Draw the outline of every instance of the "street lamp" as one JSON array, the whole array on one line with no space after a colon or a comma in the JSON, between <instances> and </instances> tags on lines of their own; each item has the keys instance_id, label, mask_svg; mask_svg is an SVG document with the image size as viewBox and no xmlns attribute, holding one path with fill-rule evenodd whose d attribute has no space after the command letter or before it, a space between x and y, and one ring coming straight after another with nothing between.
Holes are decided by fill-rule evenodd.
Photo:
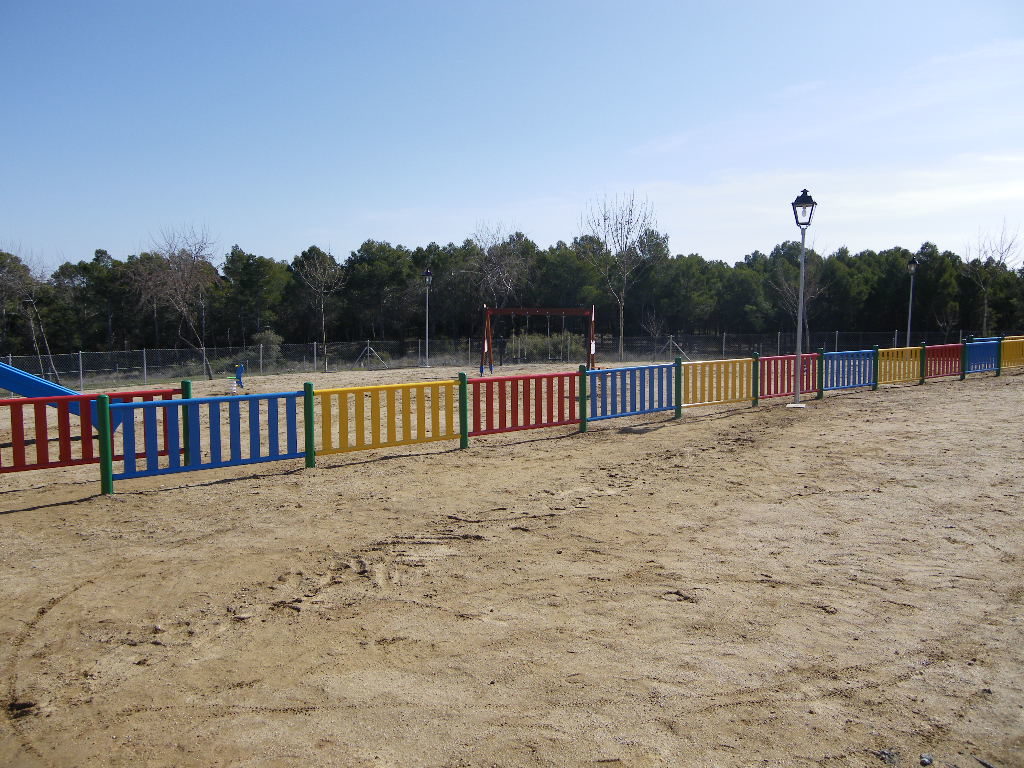
<instances>
[{"instance_id":1,"label":"street lamp","mask_svg":"<svg viewBox=\"0 0 1024 768\"><path fill-rule=\"evenodd\" d=\"M792 204L795 221L801 232L801 242L796 339L796 347L794 371L794 384L793 388L794 402L787 407L804 407L800 401L801 395L802 351L802 337L804 318L805 251L805 240L806 230L810 225L817 204L808 193L805 188Z\"/></svg>"},{"instance_id":2,"label":"street lamp","mask_svg":"<svg viewBox=\"0 0 1024 768\"><path fill-rule=\"evenodd\" d=\"M430 367L429 358L429 303L430 289L432 281L432 271L428 268L422 273L426 286L425 324L425 367Z\"/></svg>"},{"instance_id":3,"label":"street lamp","mask_svg":"<svg viewBox=\"0 0 1024 768\"><path fill-rule=\"evenodd\" d=\"M907 265L908 272L910 276L910 288L908 306L908 313L906 339L905 346L909 347L911 343L910 339L914 282L914 278L916 270L919 264L918 260L912 256Z\"/></svg>"}]
</instances>

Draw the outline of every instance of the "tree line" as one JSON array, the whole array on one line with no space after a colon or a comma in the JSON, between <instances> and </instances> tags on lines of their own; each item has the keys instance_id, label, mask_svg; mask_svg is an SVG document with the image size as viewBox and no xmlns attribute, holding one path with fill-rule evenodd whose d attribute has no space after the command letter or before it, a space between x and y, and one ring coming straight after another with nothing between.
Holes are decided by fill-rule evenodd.
<instances>
[{"instance_id":1,"label":"tree line","mask_svg":"<svg viewBox=\"0 0 1024 768\"><path fill-rule=\"evenodd\" d=\"M211 240L203 231L167 232L150 250L120 259L99 248L88 260L63 263L49 275L39 274L15 254L0 251L0 353L29 354L167 347L239 346L275 337L289 343L410 339L424 336L426 271L430 270L430 337L470 337L481 333L481 306L597 307L597 332L622 336L697 333L759 333L791 330L795 323L800 243L786 240L765 253L756 250L734 265L692 254L671 254L667 236L657 231L647 206L630 198L595 205L584 219L586 234L542 248L523 233L485 227L462 242L409 247L369 239L343 260L313 244L285 263L232 245L218 267ZM1024 330L1024 268L1012 269L1018 241L1004 232L959 255L926 242L914 252L902 247L852 253L844 247L826 255L807 250L806 306L807 330L888 331L906 326L911 258L916 260L913 325L916 331L940 331L955 339L960 329L984 336ZM532 332L544 332L541 319L533 318Z\"/></svg>"}]
</instances>

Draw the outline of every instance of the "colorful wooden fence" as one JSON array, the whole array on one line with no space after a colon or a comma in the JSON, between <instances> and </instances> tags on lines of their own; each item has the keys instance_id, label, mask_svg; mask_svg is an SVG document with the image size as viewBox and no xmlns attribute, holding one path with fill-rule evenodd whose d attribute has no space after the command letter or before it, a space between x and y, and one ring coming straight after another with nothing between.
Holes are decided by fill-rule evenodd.
<instances>
[{"instance_id":1,"label":"colorful wooden fence","mask_svg":"<svg viewBox=\"0 0 1024 768\"><path fill-rule=\"evenodd\" d=\"M461 425L455 414L459 399L460 382L456 380L434 382L316 390L314 394L320 401L320 442L316 454L332 454L461 438Z\"/></svg>"},{"instance_id":2,"label":"colorful wooden fence","mask_svg":"<svg viewBox=\"0 0 1024 768\"><path fill-rule=\"evenodd\" d=\"M893 384L921 380L921 347L905 347L879 350L877 384Z\"/></svg>"},{"instance_id":3,"label":"colorful wooden fence","mask_svg":"<svg viewBox=\"0 0 1024 768\"><path fill-rule=\"evenodd\" d=\"M548 374L470 379L468 385L469 436L475 436L530 429L559 426L579 423L577 385L579 376L575 373Z\"/></svg>"},{"instance_id":4,"label":"colorful wooden fence","mask_svg":"<svg viewBox=\"0 0 1024 768\"><path fill-rule=\"evenodd\" d=\"M823 385L823 390L843 390L875 385L875 350L862 350L857 351L825 353Z\"/></svg>"},{"instance_id":5,"label":"colorful wooden fence","mask_svg":"<svg viewBox=\"0 0 1024 768\"><path fill-rule=\"evenodd\" d=\"M587 415L588 421L592 421L671 410L675 410L673 364L660 364L647 366L629 367L586 371L588 381L587 385L589 409Z\"/></svg>"},{"instance_id":6,"label":"colorful wooden fence","mask_svg":"<svg viewBox=\"0 0 1024 768\"><path fill-rule=\"evenodd\" d=\"M925 347L925 358L926 362L925 373L925 378L934 378L960 375L962 359L962 345L958 344L934 345Z\"/></svg>"},{"instance_id":7,"label":"colorful wooden fence","mask_svg":"<svg viewBox=\"0 0 1024 768\"><path fill-rule=\"evenodd\" d=\"M757 357L758 375L758 400L793 395L793 387L796 356L792 355ZM818 384L818 353L801 354L801 393L817 392Z\"/></svg>"},{"instance_id":8,"label":"colorful wooden fence","mask_svg":"<svg viewBox=\"0 0 1024 768\"><path fill-rule=\"evenodd\" d=\"M681 407L688 407L749 401L753 399L753 362L751 358L702 362L689 362L681 365Z\"/></svg>"},{"instance_id":9,"label":"colorful wooden fence","mask_svg":"<svg viewBox=\"0 0 1024 768\"><path fill-rule=\"evenodd\" d=\"M92 394L15 398L0 400L0 434L10 434L10 443L0 443L0 473L98 463L100 459L95 428L94 407L99 395ZM107 397L116 402L168 400L181 393L180 389L151 390L112 393ZM159 450L166 452L166 440Z\"/></svg>"},{"instance_id":10,"label":"colorful wooden fence","mask_svg":"<svg viewBox=\"0 0 1024 768\"><path fill-rule=\"evenodd\" d=\"M996 340L973 341L966 344L966 372L970 373L990 371L995 371L999 369L999 363L1000 341Z\"/></svg>"},{"instance_id":11,"label":"colorful wooden fence","mask_svg":"<svg viewBox=\"0 0 1024 768\"><path fill-rule=\"evenodd\" d=\"M115 480L300 458L312 467L317 453L330 454L456 439L466 448L469 436L578 424L586 432L587 422L674 410L678 418L683 407L737 403L792 395L795 355L665 364L546 374L456 380L316 390L309 384L300 392L191 399L191 384L184 381L182 389L0 400L0 436L12 435L10 442L0 442L0 473L100 462L104 493L112 493ZM1024 336L955 344L802 355L801 394L918 381L932 378L1024 367Z\"/></svg>"},{"instance_id":12,"label":"colorful wooden fence","mask_svg":"<svg viewBox=\"0 0 1024 768\"><path fill-rule=\"evenodd\" d=\"M309 424L303 412L312 398L311 386L308 391L126 403L113 403L104 395L99 399L100 443L105 483L112 489L115 480L258 463L304 457L310 436L308 427L304 427L304 439L300 447L298 426L300 419ZM113 432L109 426L115 415L121 416L121 429ZM160 434L164 435L165 450L161 450Z\"/></svg>"},{"instance_id":13,"label":"colorful wooden fence","mask_svg":"<svg viewBox=\"0 0 1024 768\"><path fill-rule=\"evenodd\" d=\"M1006 338L1002 342L1000 361L1003 368L1020 367L1024 367L1024 337Z\"/></svg>"}]
</instances>

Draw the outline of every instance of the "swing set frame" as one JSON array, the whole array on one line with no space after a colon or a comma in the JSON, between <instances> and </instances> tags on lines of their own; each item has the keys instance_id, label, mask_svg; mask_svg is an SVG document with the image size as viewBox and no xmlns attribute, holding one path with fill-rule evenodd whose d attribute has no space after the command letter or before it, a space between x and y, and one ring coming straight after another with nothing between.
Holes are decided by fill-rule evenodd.
<instances>
[{"instance_id":1,"label":"swing set frame","mask_svg":"<svg viewBox=\"0 0 1024 768\"><path fill-rule=\"evenodd\" d=\"M594 306L588 309L584 308L490 308L485 303L483 307L484 319L484 328L481 348L480 375L483 377L485 366L489 366L489 372L493 373L494 364L493 357L493 331L491 319L496 316L548 316L561 316L564 322L564 317L580 317L589 318L586 323L588 340L586 368L591 369L596 367L595 319L596 311Z\"/></svg>"}]
</instances>

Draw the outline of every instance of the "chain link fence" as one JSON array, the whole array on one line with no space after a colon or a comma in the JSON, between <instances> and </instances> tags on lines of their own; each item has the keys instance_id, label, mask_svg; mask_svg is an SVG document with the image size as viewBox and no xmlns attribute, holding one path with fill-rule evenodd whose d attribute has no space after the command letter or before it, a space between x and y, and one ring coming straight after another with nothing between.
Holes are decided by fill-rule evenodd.
<instances>
[{"instance_id":1,"label":"chain link fence","mask_svg":"<svg viewBox=\"0 0 1024 768\"><path fill-rule=\"evenodd\" d=\"M133 388L207 377L233 377L236 364L244 363L247 375L329 372L360 369L410 368L429 365L477 370L481 360L480 339L430 339L400 341L373 340L354 342L259 345L197 349L154 349L38 355L2 355L0 361L75 390ZM687 361L793 353L796 333L677 335L625 338L622 362L668 362L678 356ZM559 364L575 367L586 361L584 336L569 333L523 334L494 338L494 363L497 368L504 365ZM812 333L805 340L805 350L843 351L907 345L904 331L871 333L833 331ZM604 335L595 340L598 365L606 367L619 363L617 336ZM962 341L963 333L914 333L913 343L941 344Z\"/></svg>"}]
</instances>

